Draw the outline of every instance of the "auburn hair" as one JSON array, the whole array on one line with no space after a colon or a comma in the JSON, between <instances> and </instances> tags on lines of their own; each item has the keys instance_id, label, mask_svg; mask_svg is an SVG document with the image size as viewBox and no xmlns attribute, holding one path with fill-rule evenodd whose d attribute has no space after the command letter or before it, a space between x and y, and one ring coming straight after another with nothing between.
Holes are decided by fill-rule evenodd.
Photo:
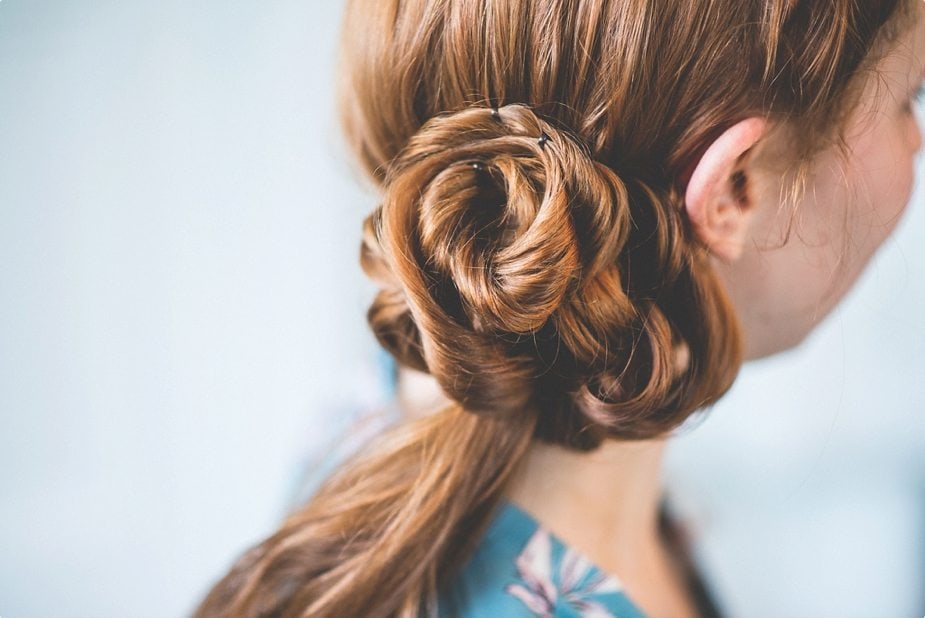
<instances>
[{"instance_id":1,"label":"auburn hair","mask_svg":"<svg viewBox=\"0 0 925 618\"><path fill-rule=\"evenodd\" d=\"M845 144L841 129L860 99L862 77L911 20L913 1L888 0L347 0L341 39L339 100L346 139L382 199L364 221L360 258L363 270L381 286L367 314L372 331L399 364L432 374L451 402L435 413L396 423L345 461L270 537L244 552L198 606L194 616L434 616L439 594L469 558L532 439L590 451L608 439L637 440L664 436L728 391L743 361L742 337L733 308L683 213L684 184L701 153L725 129L750 115L764 116L796 169L802 171L822 148ZM799 195L799 172L788 196Z\"/></svg>"}]
</instances>

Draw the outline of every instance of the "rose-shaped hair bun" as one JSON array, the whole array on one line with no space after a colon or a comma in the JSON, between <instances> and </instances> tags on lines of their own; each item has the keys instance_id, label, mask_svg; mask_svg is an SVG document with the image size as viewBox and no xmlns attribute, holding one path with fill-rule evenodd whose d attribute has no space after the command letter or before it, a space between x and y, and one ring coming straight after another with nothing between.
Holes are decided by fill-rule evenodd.
<instances>
[{"instance_id":1,"label":"rose-shaped hair bun","mask_svg":"<svg viewBox=\"0 0 925 618\"><path fill-rule=\"evenodd\" d=\"M367 316L378 339L402 363L434 375L447 395L474 412L500 415L521 412L538 392L537 380L555 360L543 352L537 338L552 336L571 370L563 372L586 380L626 345L619 338L638 315L621 285L617 260L631 230L628 187L614 171L591 157L586 146L570 132L550 124L525 105L513 104L498 108L474 107L432 118L421 127L387 171L384 199L365 221L361 262L366 272L383 286Z\"/></svg>"}]
</instances>

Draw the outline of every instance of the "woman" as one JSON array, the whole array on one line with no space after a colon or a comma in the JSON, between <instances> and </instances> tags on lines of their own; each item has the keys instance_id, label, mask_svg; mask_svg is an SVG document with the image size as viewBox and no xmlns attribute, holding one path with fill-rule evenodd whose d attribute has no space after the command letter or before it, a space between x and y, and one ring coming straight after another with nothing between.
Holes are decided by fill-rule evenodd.
<instances>
[{"instance_id":1,"label":"woman","mask_svg":"<svg viewBox=\"0 0 925 618\"><path fill-rule=\"evenodd\" d=\"M246 552L197 609L197 616L637 615L683 617L709 612L682 571L683 558L660 526L662 453L674 430L726 394L743 362L793 347L840 301L895 224L910 196L921 136L913 108L925 56L925 18L920 0L707 0L692 3L661 0L348 0L343 36L341 99L345 132L382 199L364 224L362 267L382 287L367 316L378 339L402 366L431 374L449 401L441 410L392 426L338 469L270 538Z\"/></svg>"}]
</instances>

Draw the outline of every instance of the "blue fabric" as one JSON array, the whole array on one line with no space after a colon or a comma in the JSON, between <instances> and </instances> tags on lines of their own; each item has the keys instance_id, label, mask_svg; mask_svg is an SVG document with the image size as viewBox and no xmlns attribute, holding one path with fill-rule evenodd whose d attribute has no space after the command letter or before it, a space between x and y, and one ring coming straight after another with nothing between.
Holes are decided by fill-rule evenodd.
<instances>
[{"instance_id":1,"label":"blue fabric","mask_svg":"<svg viewBox=\"0 0 925 618\"><path fill-rule=\"evenodd\" d=\"M621 583L616 577L606 573L543 527L529 514L511 502L504 500L474 553L452 584L439 598L439 616L464 618L507 617L641 618L646 617L623 592Z\"/></svg>"}]
</instances>

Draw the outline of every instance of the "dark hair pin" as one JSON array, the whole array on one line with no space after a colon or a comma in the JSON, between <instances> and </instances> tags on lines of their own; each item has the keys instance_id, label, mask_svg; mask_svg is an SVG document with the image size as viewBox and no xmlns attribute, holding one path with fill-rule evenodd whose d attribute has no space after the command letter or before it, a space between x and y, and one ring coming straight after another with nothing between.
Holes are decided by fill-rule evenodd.
<instances>
[{"instance_id":1,"label":"dark hair pin","mask_svg":"<svg viewBox=\"0 0 925 618\"><path fill-rule=\"evenodd\" d=\"M544 131L538 139L538 143L542 149L543 146L544 147L547 142L551 141L551 139Z\"/></svg>"},{"instance_id":2,"label":"dark hair pin","mask_svg":"<svg viewBox=\"0 0 925 618\"><path fill-rule=\"evenodd\" d=\"M492 109L491 107L491 114L493 119L497 121L501 121L501 118L500 113L498 109L493 107Z\"/></svg>"}]
</instances>

